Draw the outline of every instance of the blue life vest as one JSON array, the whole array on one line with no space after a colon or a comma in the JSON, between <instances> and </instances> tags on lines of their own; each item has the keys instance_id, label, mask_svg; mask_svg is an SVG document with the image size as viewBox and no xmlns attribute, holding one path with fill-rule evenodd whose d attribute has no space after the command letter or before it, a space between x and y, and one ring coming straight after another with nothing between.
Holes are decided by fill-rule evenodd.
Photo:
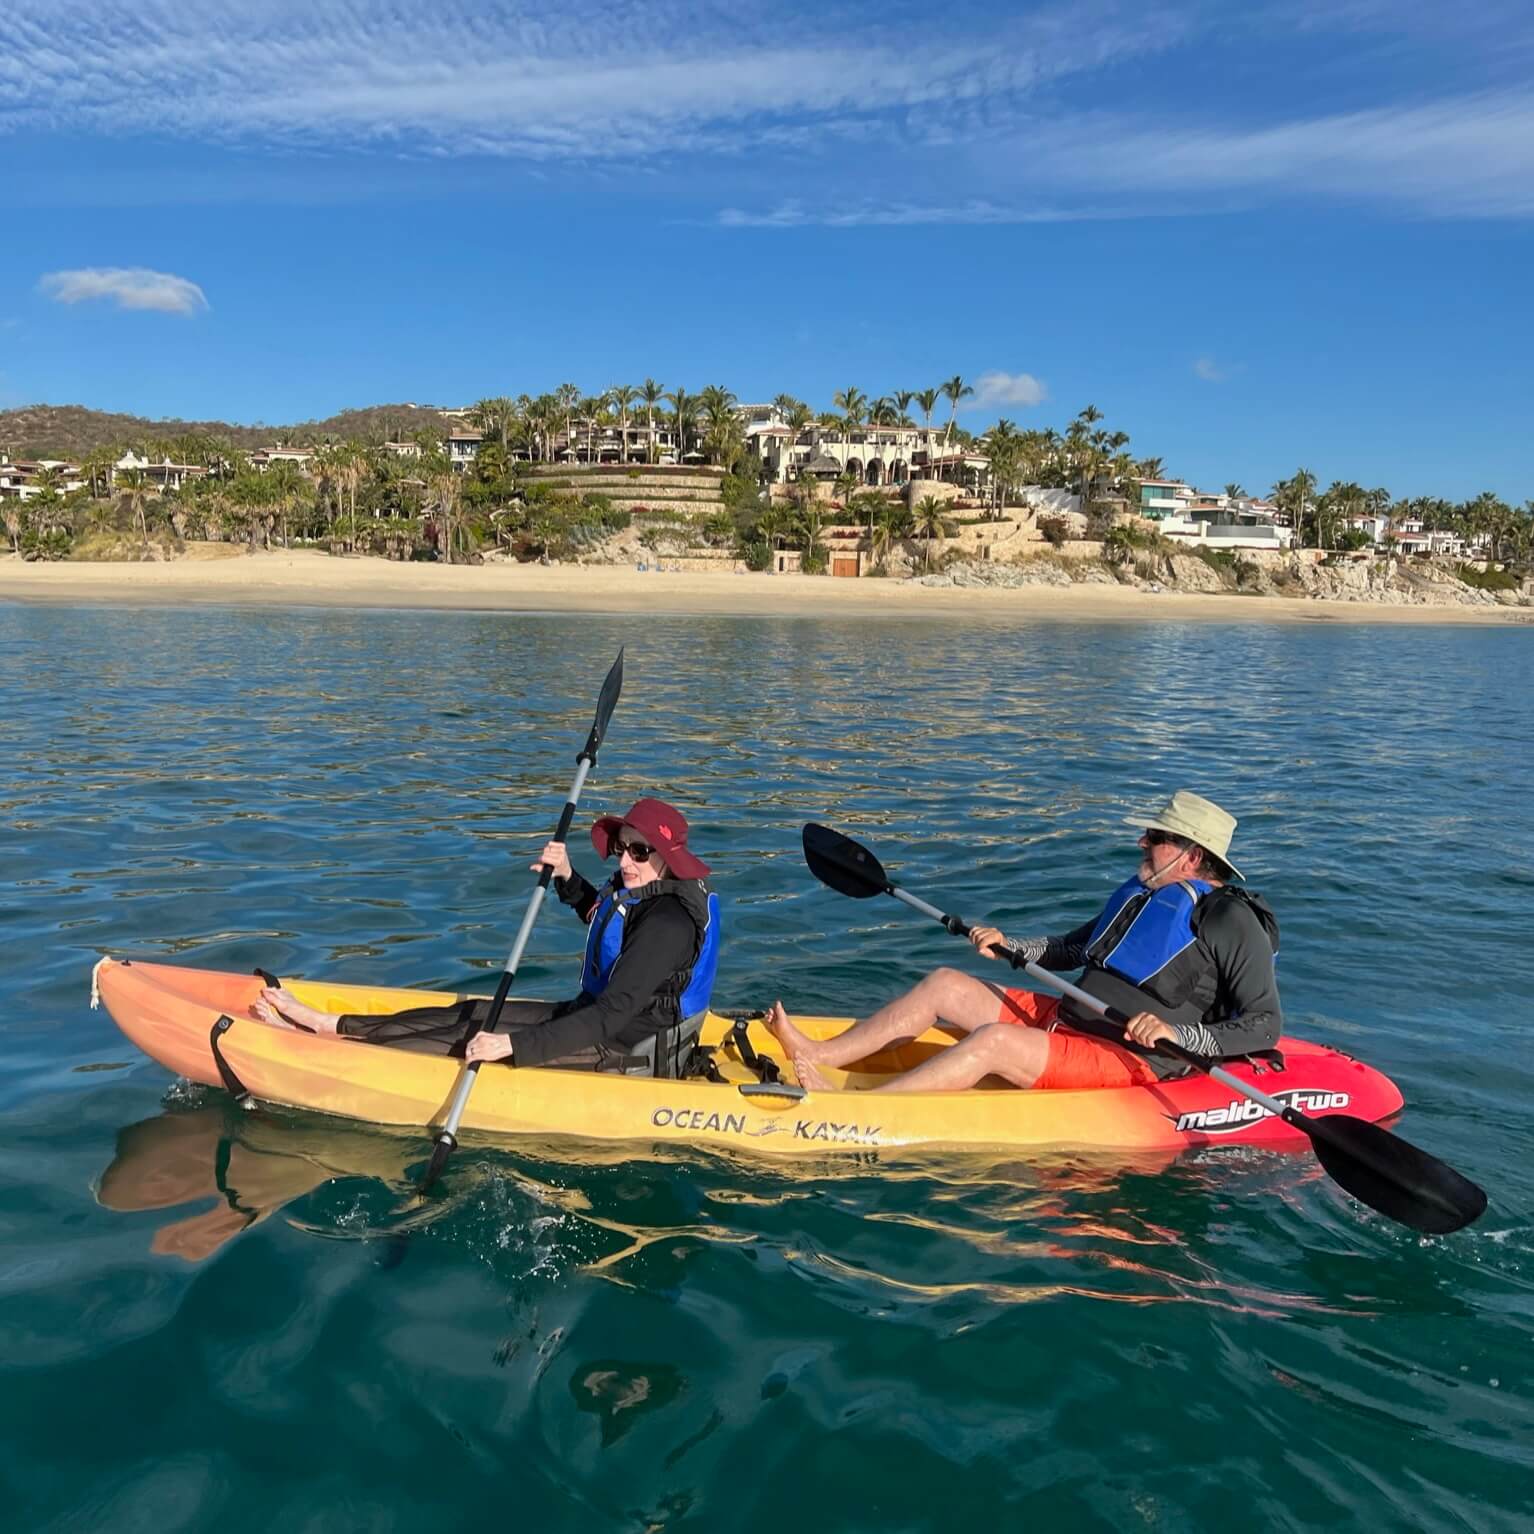
<instances>
[{"instance_id":1,"label":"blue life vest","mask_svg":"<svg viewBox=\"0 0 1534 1534\"><path fill-rule=\"evenodd\" d=\"M1146 985L1159 975L1197 941L1192 918L1198 901L1216 887L1207 881L1185 880L1151 891L1137 878L1130 878L1113 893L1094 926L1087 948L1088 961L1137 985ZM1120 919L1132 901L1142 902L1125 925Z\"/></svg>"},{"instance_id":2,"label":"blue life vest","mask_svg":"<svg viewBox=\"0 0 1534 1534\"><path fill-rule=\"evenodd\" d=\"M590 918L581 982L581 991L595 998L605 989L622 949L625 915L641 898L638 894L610 885L603 890ZM700 949L678 1002L678 1016L683 1021L707 1011L718 966L721 927L718 895L709 889L706 894L706 912Z\"/></svg>"}]
</instances>

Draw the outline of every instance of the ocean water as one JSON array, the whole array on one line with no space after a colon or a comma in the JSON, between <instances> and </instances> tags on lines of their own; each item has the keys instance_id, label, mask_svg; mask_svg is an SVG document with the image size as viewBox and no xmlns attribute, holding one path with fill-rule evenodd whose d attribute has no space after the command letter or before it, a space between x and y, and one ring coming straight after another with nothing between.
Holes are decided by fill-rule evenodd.
<instances>
[{"instance_id":1,"label":"ocean water","mask_svg":"<svg viewBox=\"0 0 1534 1534\"><path fill-rule=\"evenodd\" d=\"M1533 635L1505 628L704 619L46 607L0 609L0 952L0 1499L6 1530L532 1529L917 1531L954 1526L1091 1529L1526 1529L1534 1495L1534 1078L1527 1042L1534 1003ZM142 1058L87 1001L91 965L106 952L396 984L491 988L527 895L527 863L555 822L602 676L620 643L628 645L627 687L582 808L595 815L653 790L683 805L727 904L718 1004L858 1011L967 951L895 902L840 900L802 867L799 823L820 818L867 841L908 889L1018 934L1063 930L1089 915L1135 863L1125 815L1187 784L1240 814L1235 859L1280 912L1289 1030L1342 1045L1396 1077L1409 1103L1400 1131L1486 1186L1492 1207L1469 1232L1426 1240L1355 1204L1304 1155L1212 1150L1165 1165L1087 1156L882 1156L812 1165L579 1140L464 1144L426 1210L399 1214L427 1138L279 1110L248 1114ZM518 989L564 995L576 974L580 931L553 905L538 925ZM385 1263L402 1220L414 1233L404 1263Z\"/></svg>"}]
</instances>

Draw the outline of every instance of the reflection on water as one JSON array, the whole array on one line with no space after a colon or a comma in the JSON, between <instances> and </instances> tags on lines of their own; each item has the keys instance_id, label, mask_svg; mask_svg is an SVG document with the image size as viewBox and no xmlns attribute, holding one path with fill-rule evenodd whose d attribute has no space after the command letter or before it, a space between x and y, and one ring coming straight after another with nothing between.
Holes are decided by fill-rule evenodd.
<instances>
[{"instance_id":1,"label":"reflection on water","mask_svg":"<svg viewBox=\"0 0 1534 1534\"><path fill-rule=\"evenodd\" d=\"M345 1128L311 1116L273 1117L267 1113L240 1111L225 1094L211 1094L207 1106L162 1113L126 1127L118 1133L115 1154L96 1186L97 1199L106 1208L122 1212L177 1210L199 1202L213 1206L159 1225L150 1244L153 1252L199 1263L230 1240L293 1201L338 1177L368 1177L392 1184L401 1181L406 1157L400 1140L375 1131Z\"/></svg>"},{"instance_id":2,"label":"reflection on water","mask_svg":"<svg viewBox=\"0 0 1534 1534\"><path fill-rule=\"evenodd\" d=\"M463 1524L516 1513L537 1528L675 1529L816 1526L939 1529L965 1514L1033 1526L1212 1528L1230 1521L1229 1466L1241 1468L1240 1518L1263 1527L1517 1528L1533 1464L1534 1119L1523 1023L1534 967L1519 910L1534 882L1534 828L1523 764L1534 723L1527 633L1508 631L646 620L324 613L161 613L0 610L0 655L24 684L0 719L3 863L0 1105L0 1475L20 1529L353 1525L383 1530L441 1521L445 1485ZM1075 1155L779 1164L673 1147L468 1141L429 1200L411 1199L429 1140L299 1113L235 1111L221 1094L174 1084L83 1003L100 952L170 955L192 964L458 989L497 971L606 665L626 640L629 683L586 800L593 815L653 790L684 804L728 905L720 1005L856 1011L958 954L950 939L889 901L839 901L803 870L797 827L813 817L866 836L904 885L1021 933L1057 929L1091 914L1133 853L1122 816L1184 781L1237 808L1242 865L1280 912L1289 1022L1378 1063L1408 1094L1404 1131L1489 1187L1493 1208L1471 1233L1425 1241L1352 1204L1308 1157L1236 1150L1125 1164ZM528 990L555 994L574 976L580 932L550 907L523 966ZM414 1237L398 1270L380 1261L397 1230Z\"/></svg>"}]
</instances>

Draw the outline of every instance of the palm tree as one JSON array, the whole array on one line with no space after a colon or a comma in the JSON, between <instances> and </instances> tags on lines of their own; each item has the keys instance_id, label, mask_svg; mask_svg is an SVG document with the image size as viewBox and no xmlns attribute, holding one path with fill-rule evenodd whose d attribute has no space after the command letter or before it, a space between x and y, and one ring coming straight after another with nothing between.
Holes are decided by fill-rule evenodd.
<instances>
[{"instance_id":1,"label":"palm tree","mask_svg":"<svg viewBox=\"0 0 1534 1534\"><path fill-rule=\"evenodd\" d=\"M729 471L734 470L745 445L743 425L741 419L731 406L734 396L724 392L725 403L721 405L717 399L705 407L707 426L704 444L707 454L715 464Z\"/></svg>"},{"instance_id":2,"label":"palm tree","mask_svg":"<svg viewBox=\"0 0 1534 1534\"><path fill-rule=\"evenodd\" d=\"M146 506L148 497L148 483L143 471L138 469L120 471L116 477L116 486L120 493L122 507L138 524L141 542L146 549L148 544Z\"/></svg>"},{"instance_id":3,"label":"palm tree","mask_svg":"<svg viewBox=\"0 0 1534 1534\"><path fill-rule=\"evenodd\" d=\"M944 505L934 495L926 495L914 507L914 533L926 540L925 568L930 571L933 538L948 536L950 530L944 515Z\"/></svg>"},{"instance_id":4,"label":"palm tree","mask_svg":"<svg viewBox=\"0 0 1534 1534\"><path fill-rule=\"evenodd\" d=\"M579 417L586 428L586 460L588 464L595 462L595 433L598 422L606 407L606 396L584 397L577 406Z\"/></svg>"},{"instance_id":5,"label":"palm tree","mask_svg":"<svg viewBox=\"0 0 1534 1534\"><path fill-rule=\"evenodd\" d=\"M736 396L730 391L718 385L709 385L702 389L698 397L698 403L708 426L713 427L726 415L730 413L736 401Z\"/></svg>"},{"instance_id":6,"label":"palm tree","mask_svg":"<svg viewBox=\"0 0 1534 1534\"><path fill-rule=\"evenodd\" d=\"M849 428L854 428L861 424L867 407L867 397L859 390L851 386L833 395L833 405L842 411L844 424Z\"/></svg>"},{"instance_id":7,"label":"palm tree","mask_svg":"<svg viewBox=\"0 0 1534 1534\"><path fill-rule=\"evenodd\" d=\"M1305 518L1313 509L1317 480L1313 471L1301 467L1289 480L1281 481L1273 487L1273 496L1276 504L1290 515L1296 547L1303 547Z\"/></svg>"},{"instance_id":8,"label":"palm tree","mask_svg":"<svg viewBox=\"0 0 1534 1534\"><path fill-rule=\"evenodd\" d=\"M1317 507L1317 522L1319 538L1322 547L1337 544L1340 529L1344 529L1351 518L1365 514L1368 506L1368 493L1355 482L1335 482L1320 498Z\"/></svg>"},{"instance_id":9,"label":"palm tree","mask_svg":"<svg viewBox=\"0 0 1534 1534\"><path fill-rule=\"evenodd\" d=\"M941 386L940 391L950 402L950 420L945 431L944 448L946 454L954 426L959 401L964 398L973 396L975 392L974 388L965 382L960 375L956 375Z\"/></svg>"},{"instance_id":10,"label":"palm tree","mask_svg":"<svg viewBox=\"0 0 1534 1534\"><path fill-rule=\"evenodd\" d=\"M825 525L824 511L818 501L811 501L800 509L796 522L795 530L805 557L813 561L822 550L822 537Z\"/></svg>"},{"instance_id":11,"label":"palm tree","mask_svg":"<svg viewBox=\"0 0 1534 1534\"><path fill-rule=\"evenodd\" d=\"M456 471L450 469L433 477L430 487L440 522L441 535L438 541L439 547L444 563L451 564L453 560L453 545L455 537L456 514L462 487L462 478Z\"/></svg>"},{"instance_id":12,"label":"palm tree","mask_svg":"<svg viewBox=\"0 0 1534 1534\"><path fill-rule=\"evenodd\" d=\"M857 489L861 482L860 476L845 466L835 479L835 489L838 497L845 508L853 492Z\"/></svg>"},{"instance_id":13,"label":"palm tree","mask_svg":"<svg viewBox=\"0 0 1534 1534\"><path fill-rule=\"evenodd\" d=\"M471 408L470 417L479 431L486 436L499 435L503 448L507 442L513 410L512 402L507 397L488 397L480 400Z\"/></svg>"},{"instance_id":14,"label":"palm tree","mask_svg":"<svg viewBox=\"0 0 1534 1534\"><path fill-rule=\"evenodd\" d=\"M283 547L289 547L288 520L292 511L300 502L307 487L304 477L296 465L290 461L281 461L271 466L265 477L271 497L272 504L276 506L280 522Z\"/></svg>"},{"instance_id":15,"label":"palm tree","mask_svg":"<svg viewBox=\"0 0 1534 1534\"><path fill-rule=\"evenodd\" d=\"M21 551L21 536L25 526L25 504L17 497L6 497L0 504L0 517L3 517L5 527L12 544L12 552L18 555Z\"/></svg>"},{"instance_id":16,"label":"palm tree","mask_svg":"<svg viewBox=\"0 0 1534 1534\"><path fill-rule=\"evenodd\" d=\"M332 460L334 473L338 486L345 489L349 503L349 532L346 545L348 552L355 551L357 531L357 491L364 476L364 459L361 447L355 442L349 442L336 450ZM338 512L340 508L340 498L338 494Z\"/></svg>"},{"instance_id":17,"label":"palm tree","mask_svg":"<svg viewBox=\"0 0 1534 1534\"><path fill-rule=\"evenodd\" d=\"M1004 418L998 421L986 436L986 449L990 465L994 504L998 511L1005 503L1006 492L1016 484L1023 459L1023 440L1012 422Z\"/></svg>"},{"instance_id":18,"label":"palm tree","mask_svg":"<svg viewBox=\"0 0 1534 1534\"><path fill-rule=\"evenodd\" d=\"M936 387L912 394L912 397L924 412L924 429L926 436L926 445L930 461L931 445L931 416L941 392Z\"/></svg>"},{"instance_id":19,"label":"palm tree","mask_svg":"<svg viewBox=\"0 0 1534 1534\"><path fill-rule=\"evenodd\" d=\"M566 383L559 386L553 395L565 420L565 450L573 454L573 417L582 397L581 392L577 386L571 383Z\"/></svg>"},{"instance_id":20,"label":"palm tree","mask_svg":"<svg viewBox=\"0 0 1534 1534\"><path fill-rule=\"evenodd\" d=\"M639 390L639 396L646 406L648 442L647 447L647 460L653 460L655 446L654 423L654 407L667 397L663 386L648 376Z\"/></svg>"},{"instance_id":21,"label":"palm tree","mask_svg":"<svg viewBox=\"0 0 1534 1534\"><path fill-rule=\"evenodd\" d=\"M608 397L620 413L620 462L628 463L628 437L630 409L640 391L635 386L619 385L608 390Z\"/></svg>"},{"instance_id":22,"label":"palm tree","mask_svg":"<svg viewBox=\"0 0 1534 1534\"><path fill-rule=\"evenodd\" d=\"M870 557L876 565L884 565L894 540L908 536L912 530L913 520L910 512L902 500L887 500L880 509L870 539Z\"/></svg>"},{"instance_id":23,"label":"palm tree","mask_svg":"<svg viewBox=\"0 0 1534 1534\"><path fill-rule=\"evenodd\" d=\"M111 447L99 446L86 455L82 463L82 470L90 487L92 495L98 498L105 498L111 487L112 470L120 454Z\"/></svg>"},{"instance_id":24,"label":"palm tree","mask_svg":"<svg viewBox=\"0 0 1534 1534\"><path fill-rule=\"evenodd\" d=\"M681 387L662 396L672 405L677 438L677 456L680 463L687 449L687 433L696 424L698 400Z\"/></svg>"},{"instance_id":25,"label":"palm tree","mask_svg":"<svg viewBox=\"0 0 1534 1534\"><path fill-rule=\"evenodd\" d=\"M1246 498L1247 492L1239 483L1232 482L1225 485L1224 492L1227 499L1232 501Z\"/></svg>"},{"instance_id":26,"label":"palm tree","mask_svg":"<svg viewBox=\"0 0 1534 1534\"><path fill-rule=\"evenodd\" d=\"M913 390L896 390L892 396L893 402L899 416L899 424L909 425L909 408L913 400L917 397Z\"/></svg>"}]
</instances>

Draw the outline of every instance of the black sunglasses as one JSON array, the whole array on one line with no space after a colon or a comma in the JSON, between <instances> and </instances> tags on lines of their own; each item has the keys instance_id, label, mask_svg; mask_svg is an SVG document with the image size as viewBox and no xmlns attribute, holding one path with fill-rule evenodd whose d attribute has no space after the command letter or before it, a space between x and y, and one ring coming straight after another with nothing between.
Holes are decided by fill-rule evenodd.
<instances>
[{"instance_id":1,"label":"black sunglasses","mask_svg":"<svg viewBox=\"0 0 1534 1534\"><path fill-rule=\"evenodd\" d=\"M1149 846L1170 845L1185 849L1190 845L1185 839L1168 832L1153 828L1148 828L1143 832L1145 840Z\"/></svg>"},{"instance_id":2,"label":"black sunglasses","mask_svg":"<svg viewBox=\"0 0 1534 1534\"><path fill-rule=\"evenodd\" d=\"M635 863L643 863L650 860L656 849L640 840L622 843L615 840L611 845L611 855L620 860L626 852Z\"/></svg>"}]
</instances>

